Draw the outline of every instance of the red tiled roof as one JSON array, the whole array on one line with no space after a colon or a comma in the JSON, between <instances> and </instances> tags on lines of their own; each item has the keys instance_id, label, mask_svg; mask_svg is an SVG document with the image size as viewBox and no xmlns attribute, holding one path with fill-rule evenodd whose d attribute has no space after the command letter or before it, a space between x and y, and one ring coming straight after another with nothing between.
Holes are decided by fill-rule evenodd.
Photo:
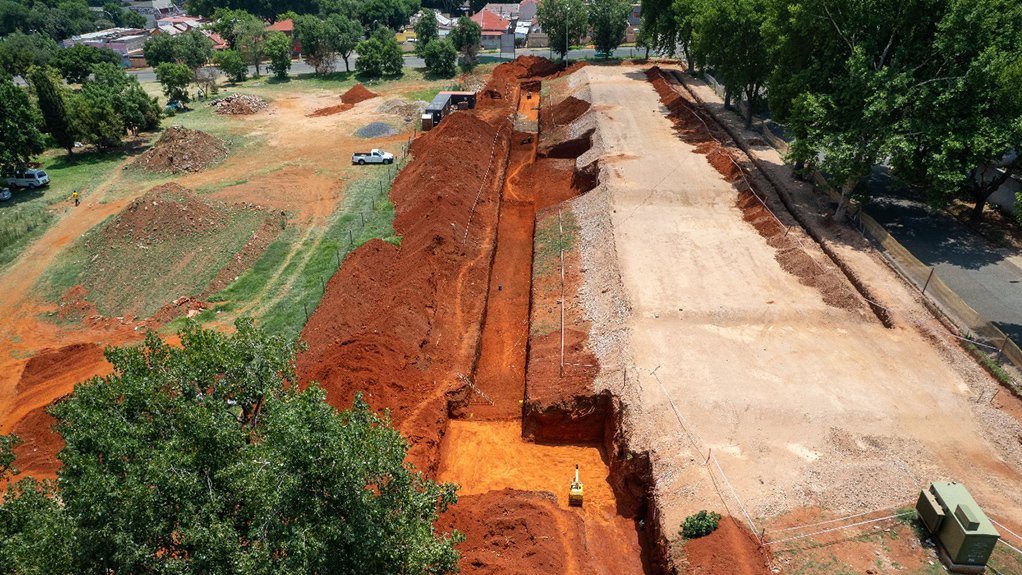
<instances>
[{"instance_id":1,"label":"red tiled roof","mask_svg":"<svg viewBox=\"0 0 1022 575\"><path fill-rule=\"evenodd\" d=\"M509 26L509 21L490 11L483 10L472 16L471 20L479 24L484 32L489 31L496 31L503 32L507 30Z\"/></svg>"},{"instance_id":2,"label":"red tiled roof","mask_svg":"<svg viewBox=\"0 0 1022 575\"><path fill-rule=\"evenodd\" d=\"M292 19L286 19L274 23L266 28L267 31L277 31L290 33L293 32L294 26Z\"/></svg>"}]
</instances>

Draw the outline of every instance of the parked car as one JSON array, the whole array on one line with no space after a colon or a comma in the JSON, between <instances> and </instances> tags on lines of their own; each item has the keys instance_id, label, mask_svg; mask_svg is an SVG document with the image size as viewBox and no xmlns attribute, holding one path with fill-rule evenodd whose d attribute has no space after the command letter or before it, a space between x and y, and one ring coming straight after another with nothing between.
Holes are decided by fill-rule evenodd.
<instances>
[{"instance_id":1,"label":"parked car","mask_svg":"<svg viewBox=\"0 0 1022 575\"><path fill-rule=\"evenodd\" d=\"M13 195L9 188L0 188L0 201L6 201L11 200Z\"/></svg>"},{"instance_id":2,"label":"parked car","mask_svg":"<svg viewBox=\"0 0 1022 575\"><path fill-rule=\"evenodd\" d=\"M185 109L185 107L180 101L174 100L170 100L164 108L164 113L169 113L181 111Z\"/></svg>"},{"instance_id":3,"label":"parked car","mask_svg":"<svg viewBox=\"0 0 1022 575\"><path fill-rule=\"evenodd\" d=\"M369 152L357 152L352 154L352 164L356 164L360 165L376 163L377 164L391 164L394 159L394 155L388 152L384 152L378 149L374 149Z\"/></svg>"},{"instance_id":4,"label":"parked car","mask_svg":"<svg viewBox=\"0 0 1022 575\"><path fill-rule=\"evenodd\" d=\"M49 177L46 172L40 169L26 169L15 172L13 175L6 177L6 184L20 187L37 188L45 186L49 184Z\"/></svg>"}]
</instances>

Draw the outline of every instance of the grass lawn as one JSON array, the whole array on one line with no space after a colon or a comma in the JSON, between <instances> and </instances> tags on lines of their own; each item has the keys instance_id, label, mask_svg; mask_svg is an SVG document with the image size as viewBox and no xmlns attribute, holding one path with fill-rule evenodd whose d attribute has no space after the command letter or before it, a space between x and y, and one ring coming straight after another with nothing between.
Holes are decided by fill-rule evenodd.
<instances>
[{"instance_id":1,"label":"grass lawn","mask_svg":"<svg viewBox=\"0 0 1022 575\"><path fill-rule=\"evenodd\" d=\"M13 200L0 204L0 268L4 267L15 259L29 243L42 234L59 216L66 213L72 208L71 193L77 189L83 200L112 175L121 162L131 154L130 148L101 152L78 152L70 156L63 151L51 150L37 159L50 177L50 186L35 190L12 188Z\"/></svg>"}]
</instances>

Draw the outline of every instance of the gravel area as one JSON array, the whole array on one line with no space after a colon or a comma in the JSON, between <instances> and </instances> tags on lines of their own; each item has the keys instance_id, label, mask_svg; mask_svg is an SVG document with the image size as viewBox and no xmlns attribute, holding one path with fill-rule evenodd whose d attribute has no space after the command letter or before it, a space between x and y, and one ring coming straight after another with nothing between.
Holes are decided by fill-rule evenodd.
<instances>
[{"instance_id":1,"label":"gravel area","mask_svg":"<svg viewBox=\"0 0 1022 575\"><path fill-rule=\"evenodd\" d=\"M387 123L377 121L370 123L356 131L355 135L362 138L375 138L391 136L399 133L399 131Z\"/></svg>"}]
</instances>

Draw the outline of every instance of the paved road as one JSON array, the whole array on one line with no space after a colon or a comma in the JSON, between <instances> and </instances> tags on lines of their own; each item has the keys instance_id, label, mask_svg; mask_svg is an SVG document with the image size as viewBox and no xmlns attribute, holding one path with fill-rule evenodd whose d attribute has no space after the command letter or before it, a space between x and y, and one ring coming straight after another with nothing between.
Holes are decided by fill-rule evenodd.
<instances>
[{"instance_id":1,"label":"paved road","mask_svg":"<svg viewBox=\"0 0 1022 575\"><path fill-rule=\"evenodd\" d=\"M936 274L971 306L982 315L995 323L1017 343L1022 343L1022 255L1016 251L995 246L955 219L942 212L930 210L924 203L898 195L892 190L889 174L878 167L871 178L870 186L873 197L866 210L923 263L936 268Z\"/></svg>"},{"instance_id":2,"label":"paved road","mask_svg":"<svg viewBox=\"0 0 1022 575\"><path fill-rule=\"evenodd\" d=\"M301 60L294 60L290 72L291 76L314 73L314 69ZM148 82L155 81L155 74L151 68L146 68L127 72L138 78L139 82ZM570 50L567 58L576 60L595 57L595 50L591 49ZM549 49L519 49L515 55L536 55L548 57L553 57ZM425 67L424 61L419 57L409 54L405 59L405 67L420 68ZM496 54L488 53L482 53L479 59L484 63L511 59L506 57L503 58ZM621 56L633 56L644 52L636 52L634 48L619 48L616 53ZM345 68L344 63L340 57L335 62L335 69L342 72ZM353 70L358 57L357 53L353 54L349 59L349 65ZM249 66L250 75L254 73L254 67ZM264 67L263 74L270 74Z\"/></svg>"}]
</instances>

